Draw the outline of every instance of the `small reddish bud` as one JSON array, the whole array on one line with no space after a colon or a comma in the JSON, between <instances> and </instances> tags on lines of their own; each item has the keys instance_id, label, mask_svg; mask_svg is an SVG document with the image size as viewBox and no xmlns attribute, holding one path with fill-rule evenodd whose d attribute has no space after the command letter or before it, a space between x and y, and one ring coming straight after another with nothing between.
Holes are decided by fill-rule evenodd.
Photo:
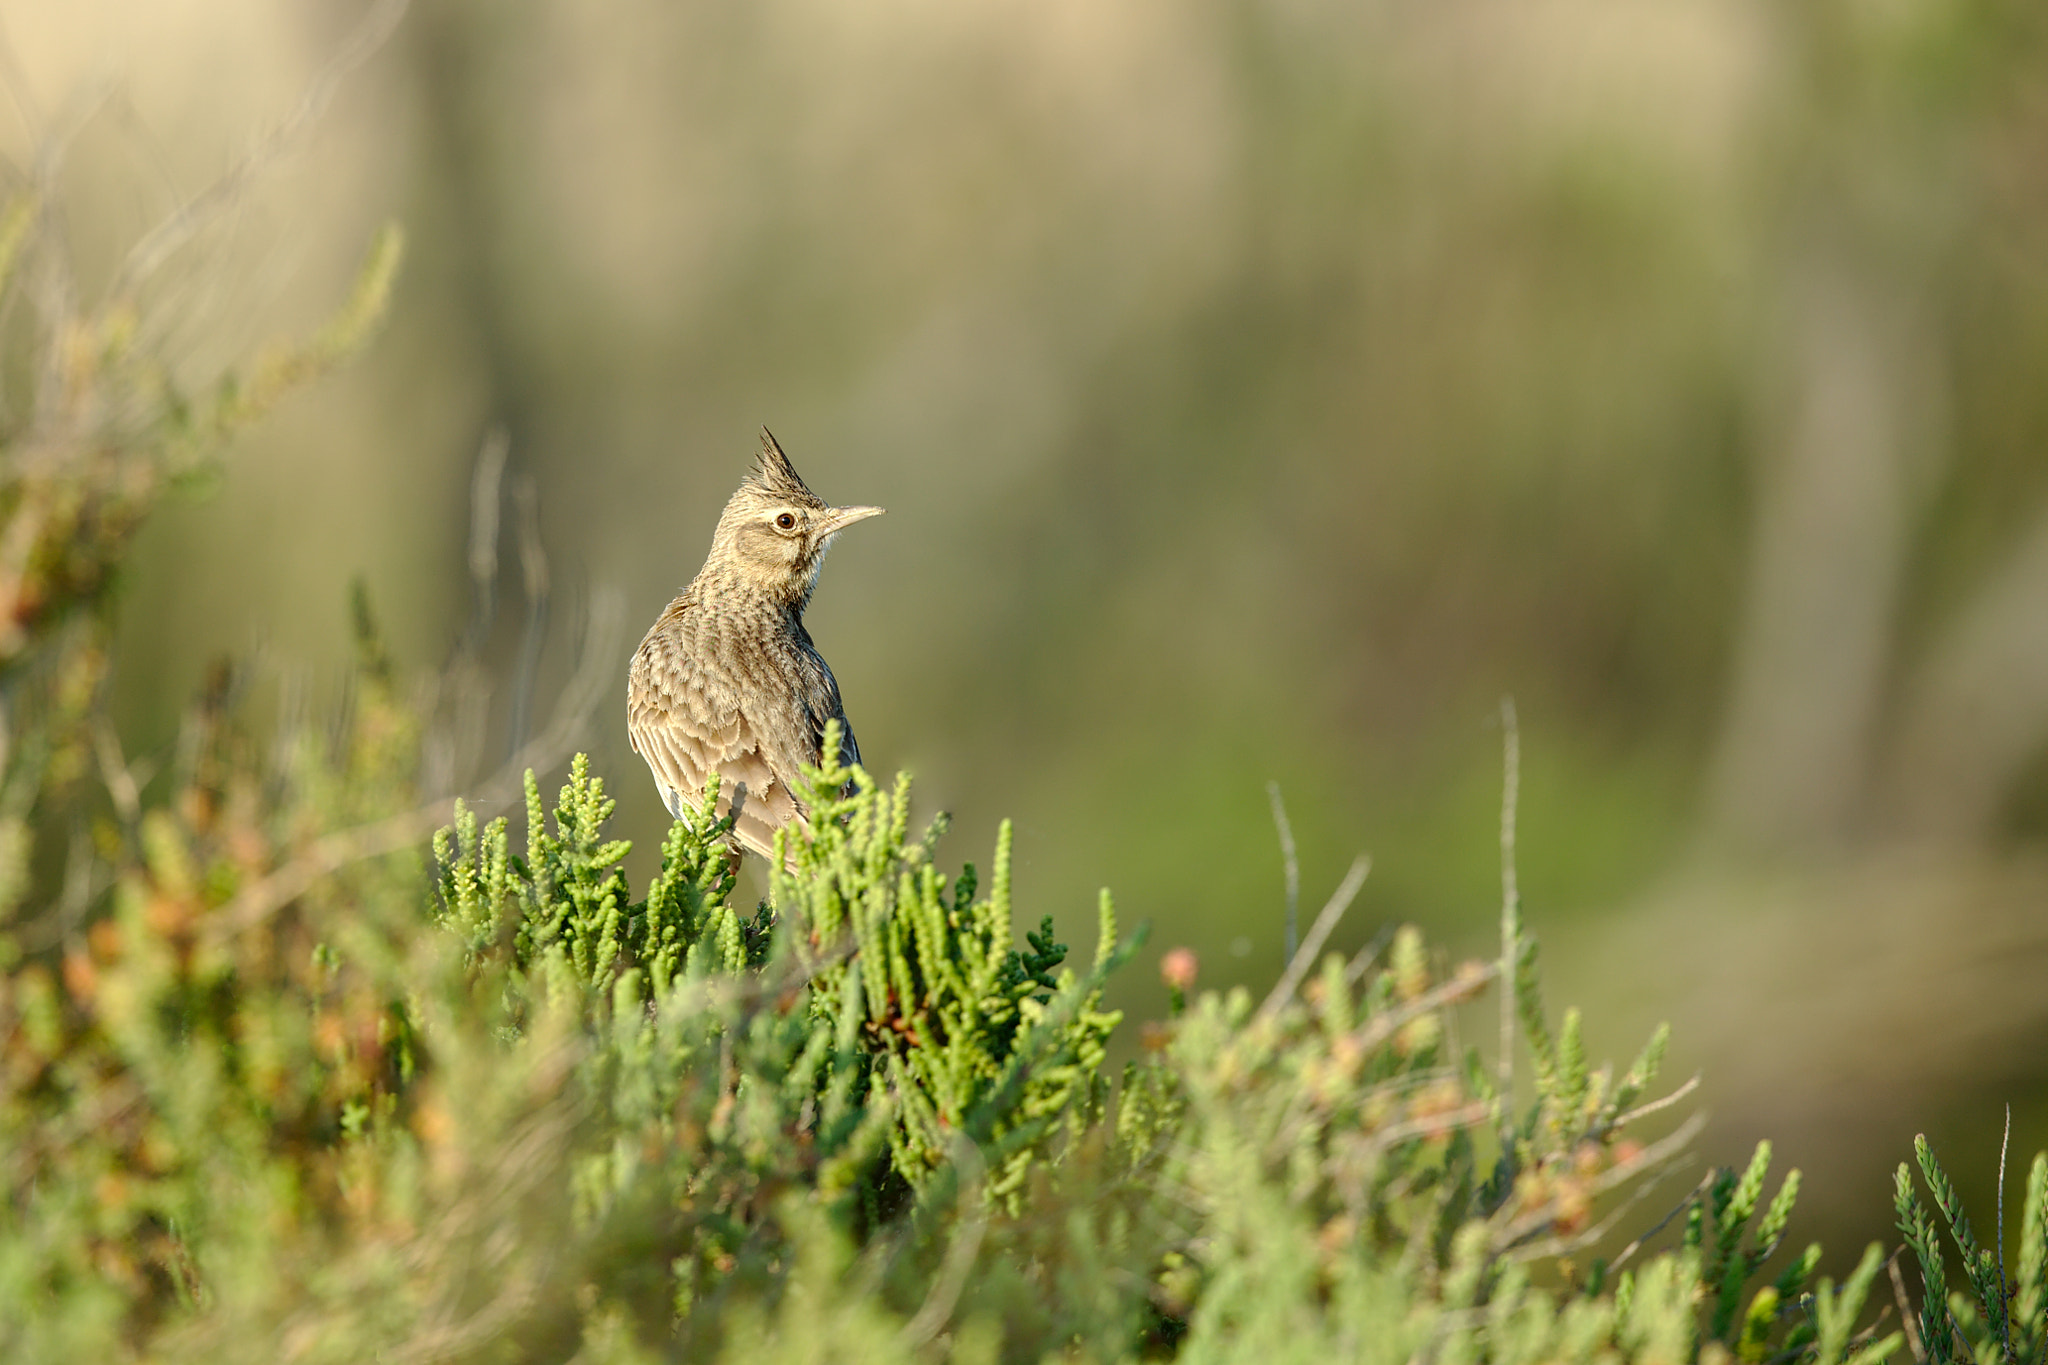
<instances>
[{"instance_id":1,"label":"small reddish bud","mask_svg":"<svg viewBox=\"0 0 2048 1365\"><path fill-rule=\"evenodd\" d=\"M1160 972L1163 982L1177 992L1185 992L1192 989L1197 978L1199 965L1197 954L1190 948L1180 947L1171 950L1162 957L1160 964Z\"/></svg>"}]
</instances>

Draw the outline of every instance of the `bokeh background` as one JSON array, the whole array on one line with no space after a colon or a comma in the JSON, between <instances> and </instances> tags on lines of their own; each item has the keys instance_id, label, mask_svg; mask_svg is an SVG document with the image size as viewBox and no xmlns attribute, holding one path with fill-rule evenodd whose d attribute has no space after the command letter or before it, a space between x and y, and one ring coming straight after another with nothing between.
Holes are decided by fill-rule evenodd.
<instances>
[{"instance_id":1,"label":"bokeh background","mask_svg":"<svg viewBox=\"0 0 2048 1365\"><path fill-rule=\"evenodd\" d=\"M765 422L823 497L890 508L841 541L810 613L875 769L913 771L925 810L954 813L951 857L985 862L997 819L1015 817L1021 904L1087 943L1098 885L1154 934L1118 1003L1157 1013L1156 954L1194 946L1206 984L1270 984L1281 960L1282 874L1265 784L1280 783L1300 846L1305 922L1361 849L1375 869L1336 946L1410 919L1458 954L1489 952L1497 920L1502 695L1517 699L1523 740L1520 877L1556 1004L1582 1004L1595 1053L1627 1057L1659 1018L1675 1025L1674 1076L1704 1071L1713 1158L1739 1157L1761 1135L1808 1175L1801 1227L1843 1261L1888 1225L1888 1170L1926 1130L1974 1199L1988 1195L2005 1103L2020 1154L2048 1144L2048 11L2027 0L984 0L611 0L3 0L0 141L15 189L37 176L60 189L84 292L108 288L154 225L228 175L206 229L149 277L151 343L191 375L323 315L382 221L402 222L411 248L387 334L352 371L296 398L233 454L218 488L178 502L150 528L121 603L120 703L135 751L162 747L211 658L256 650L327 686L342 673L350 580L367 581L400 658L431 671L470 633L498 685L470 725L501 758L593 639L591 602L613 593L629 622L615 664L700 559ZM624 734L622 704L598 713L588 739L644 873L664 817ZM504 556L495 616L479 624L470 575L473 470L499 432ZM546 552L545 614L513 546L523 523Z\"/></svg>"}]
</instances>

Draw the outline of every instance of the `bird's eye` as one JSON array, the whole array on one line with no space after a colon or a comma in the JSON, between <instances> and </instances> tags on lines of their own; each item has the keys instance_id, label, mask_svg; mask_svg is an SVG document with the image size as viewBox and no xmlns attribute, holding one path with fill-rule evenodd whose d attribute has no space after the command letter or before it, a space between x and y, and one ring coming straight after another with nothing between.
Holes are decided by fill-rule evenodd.
<instances>
[{"instance_id":1,"label":"bird's eye","mask_svg":"<svg viewBox=\"0 0 2048 1365\"><path fill-rule=\"evenodd\" d=\"M780 528L784 530L792 529L795 524L795 518L791 513L785 512L776 517L775 524Z\"/></svg>"}]
</instances>

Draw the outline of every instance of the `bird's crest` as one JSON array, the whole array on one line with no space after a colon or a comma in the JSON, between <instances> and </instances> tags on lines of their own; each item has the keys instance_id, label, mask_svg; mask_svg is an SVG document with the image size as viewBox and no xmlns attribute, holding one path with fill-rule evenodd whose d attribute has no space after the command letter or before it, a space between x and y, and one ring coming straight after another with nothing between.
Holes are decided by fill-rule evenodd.
<instances>
[{"instance_id":1,"label":"bird's crest","mask_svg":"<svg viewBox=\"0 0 2048 1365\"><path fill-rule=\"evenodd\" d=\"M807 487L771 433L764 427L762 431L762 448L757 458L755 471L747 480L757 491L772 496L822 507L823 503Z\"/></svg>"}]
</instances>

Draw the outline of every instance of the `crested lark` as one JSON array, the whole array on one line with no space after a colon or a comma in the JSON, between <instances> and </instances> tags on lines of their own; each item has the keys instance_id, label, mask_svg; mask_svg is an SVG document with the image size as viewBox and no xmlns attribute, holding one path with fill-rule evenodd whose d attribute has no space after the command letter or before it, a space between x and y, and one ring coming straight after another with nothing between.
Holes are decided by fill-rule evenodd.
<instances>
[{"instance_id":1,"label":"crested lark","mask_svg":"<svg viewBox=\"0 0 2048 1365\"><path fill-rule=\"evenodd\" d=\"M769 857L776 828L808 824L808 812L794 792L802 767L819 763L825 722L841 722L840 762L858 763L860 755L833 675L801 621L828 547L839 531L884 509L866 506L830 507L810 492L766 429L756 468L733 495L719 518L708 559L691 584L664 609L635 652L628 677L628 729L634 750L646 760L671 816L702 791L711 770L721 773L718 812L738 806L734 835L740 846Z\"/></svg>"}]
</instances>

